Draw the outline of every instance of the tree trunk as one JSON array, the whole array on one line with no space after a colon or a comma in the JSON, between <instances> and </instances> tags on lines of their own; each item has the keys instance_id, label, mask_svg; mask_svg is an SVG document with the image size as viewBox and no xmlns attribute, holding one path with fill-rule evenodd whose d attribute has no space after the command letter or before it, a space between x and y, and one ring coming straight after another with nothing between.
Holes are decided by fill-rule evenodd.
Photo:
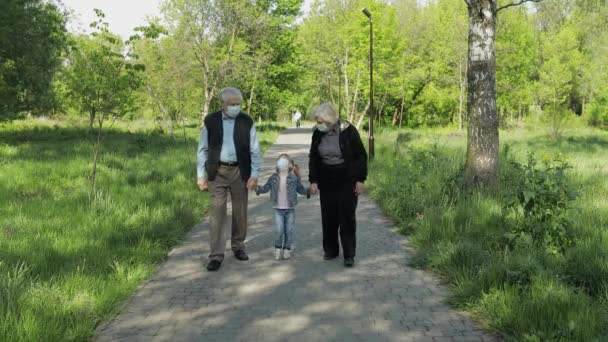
<instances>
[{"instance_id":1,"label":"tree trunk","mask_svg":"<svg viewBox=\"0 0 608 342\"><path fill-rule=\"evenodd\" d=\"M368 111L371 104L369 101L368 102L364 110L360 116L356 125L357 130L360 130L362 124L365 117L365 115Z\"/></svg>"},{"instance_id":2,"label":"tree trunk","mask_svg":"<svg viewBox=\"0 0 608 342\"><path fill-rule=\"evenodd\" d=\"M350 102L349 93L349 89L348 66L348 47L345 52L344 59L344 61L342 67L343 72L342 73L344 77L344 107L346 111L347 115L347 119L349 115Z\"/></svg>"},{"instance_id":3,"label":"tree trunk","mask_svg":"<svg viewBox=\"0 0 608 342\"><path fill-rule=\"evenodd\" d=\"M201 127L203 127L205 118L209 113L209 109L211 100L215 89L209 90L206 86L204 91L205 95L201 109Z\"/></svg>"},{"instance_id":4,"label":"tree trunk","mask_svg":"<svg viewBox=\"0 0 608 342\"><path fill-rule=\"evenodd\" d=\"M356 87L353 96L352 108L349 109L349 117L348 121L350 122L354 122L356 110L358 106L358 96L359 90L360 72L358 72L357 76Z\"/></svg>"},{"instance_id":5,"label":"tree trunk","mask_svg":"<svg viewBox=\"0 0 608 342\"><path fill-rule=\"evenodd\" d=\"M581 117L584 117L585 113L586 101L585 97L583 97L582 100Z\"/></svg>"},{"instance_id":6,"label":"tree trunk","mask_svg":"<svg viewBox=\"0 0 608 342\"><path fill-rule=\"evenodd\" d=\"M519 107L518 110L518 128L521 128L522 127L523 115L522 115L523 113L521 107Z\"/></svg>"},{"instance_id":7,"label":"tree trunk","mask_svg":"<svg viewBox=\"0 0 608 342\"><path fill-rule=\"evenodd\" d=\"M97 138L94 147L93 165L90 179L91 181L91 194L95 195L96 189L96 175L99 154L100 154L102 139L102 133L103 125L105 114L101 114L103 115L99 119L99 128L97 134Z\"/></svg>"},{"instance_id":8,"label":"tree trunk","mask_svg":"<svg viewBox=\"0 0 608 342\"><path fill-rule=\"evenodd\" d=\"M250 90L249 98L247 106L247 110L249 114L249 115L253 117L253 113L252 108L254 96L255 86L257 79L258 70L259 66L256 66L256 70L255 70L253 79L252 84Z\"/></svg>"},{"instance_id":9,"label":"tree trunk","mask_svg":"<svg viewBox=\"0 0 608 342\"><path fill-rule=\"evenodd\" d=\"M93 108L90 112L89 133L90 132L93 130L93 125L95 120L96 114L96 110L94 109Z\"/></svg>"},{"instance_id":10,"label":"tree trunk","mask_svg":"<svg viewBox=\"0 0 608 342\"><path fill-rule=\"evenodd\" d=\"M391 122L392 126L396 126L399 118L399 108L396 108L393 116Z\"/></svg>"},{"instance_id":11,"label":"tree trunk","mask_svg":"<svg viewBox=\"0 0 608 342\"><path fill-rule=\"evenodd\" d=\"M328 76L328 88L329 96L331 103L335 104L336 103L334 97L332 84L331 79L332 78Z\"/></svg>"},{"instance_id":12,"label":"tree trunk","mask_svg":"<svg viewBox=\"0 0 608 342\"><path fill-rule=\"evenodd\" d=\"M463 127L463 111L464 97L466 89L466 85L464 81L462 70L462 57L463 56L459 55L459 85L460 89L459 94L459 109L458 113L459 131L462 131Z\"/></svg>"},{"instance_id":13,"label":"tree trunk","mask_svg":"<svg viewBox=\"0 0 608 342\"><path fill-rule=\"evenodd\" d=\"M499 137L495 87L495 46L496 12L496 0L468 0L469 24L468 59L467 81L468 85L468 97L467 101L468 119L467 154L464 175L466 186L480 186L486 189L493 190L497 188L498 182L498 157Z\"/></svg>"}]
</instances>

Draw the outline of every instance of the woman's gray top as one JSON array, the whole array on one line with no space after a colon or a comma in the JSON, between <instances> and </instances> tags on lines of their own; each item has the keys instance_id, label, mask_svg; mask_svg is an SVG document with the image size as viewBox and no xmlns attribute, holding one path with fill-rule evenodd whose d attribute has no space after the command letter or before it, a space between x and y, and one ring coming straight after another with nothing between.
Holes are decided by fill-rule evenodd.
<instances>
[{"instance_id":1,"label":"woman's gray top","mask_svg":"<svg viewBox=\"0 0 608 342\"><path fill-rule=\"evenodd\" d=\"M331 129L322 135L319 145L319 154L321 158L322 163L328 165L339 165L344 163L344 161L340 147L339 139L340 133L340 121L338 121Z\"/></svg>"}]
</instances>

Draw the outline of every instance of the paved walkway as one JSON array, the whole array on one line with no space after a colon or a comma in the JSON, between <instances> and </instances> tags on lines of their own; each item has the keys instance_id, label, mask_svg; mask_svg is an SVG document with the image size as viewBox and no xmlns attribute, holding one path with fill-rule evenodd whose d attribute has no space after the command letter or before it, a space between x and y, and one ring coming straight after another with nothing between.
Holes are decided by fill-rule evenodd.
<instances>
[{"instance_id":1,"label":"paved walkway","mask_svg":"<svg viewBox=\"0 0 608 342\"><path fill-rule=\"evenodd\" d=\"M303 196L297 209L296 242L292 260L274 261L271 207L267 195L258 197L251 195L249 207L250 211L247 250L251 258L247 263L236 260L228 250L220 272L209 273L204 268L208 251L207 224L197 225L187 236L184 243L170 252L168 259L157 272L128 302L119 316L98 329L98 341L383 341L492 341L496 340L476 328L467 317L452 310L442 302L447 292L429 273L406 266L412 254L405 248L406 238L391 231L391 223L365 195L360 198L358 210L358 245L356 265L353 269L344 268L341 259L326 262L322 258L319 196L307 200ZM285 152L293 156L306 174L307 158L311 134L310 129L291 129L281 135L264 159L262 180L272 173L277 154Z\"/></svg>"}]
</instances>

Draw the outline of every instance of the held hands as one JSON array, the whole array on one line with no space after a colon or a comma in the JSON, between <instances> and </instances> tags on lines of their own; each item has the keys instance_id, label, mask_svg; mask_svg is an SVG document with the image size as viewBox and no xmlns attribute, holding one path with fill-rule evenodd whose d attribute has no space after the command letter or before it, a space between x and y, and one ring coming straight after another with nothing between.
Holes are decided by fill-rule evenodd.
<instances>
[{"instance_id":1,"label":"held hands","mask_svg":"<svg viewBox=\"0 0 608 342\"><path fill-rule=\"evenodd\" d=\"M363 193L364 191L364 183L360 182L356 182L354 189L354 193L357 195L359 195ZM318 186L316 183L312 183L310 186L309 190L312 195L314 195L318 194L319 191Z\"/></svg>"},{"instance_id":2,"label":"held hands","mask_svg":"<svg viewBox=\"0 0 608 342\"><path fill-rule=\"evenodd\" d=\"M250 177L246 185L248 189L252 191L256 191L257 190L258 182L257 178L253 177ZM199 189L199 190L203 192L208 191L208 181L204 178L199 178L197 181L197 185Z\"/></svg>"},{"instance_id":3,"label":"held hands","mask_svg":"<svg viewBox=\"0 0 608 342\"><path fill-rule=\"evenodd\" d=\"M318 194L319 191L318 186L316 183L312 183L310 186L309 190L310 194L314 195Z\"/></svg>"},{"instance_id":4,"label":"held hands","mask_svg":"<svg viewBox=\"0 0 608 342\"><path fill-rule=\"evenodd\" d=\"M251 191L256 191L257 189L258 183L258 179L255 177L250 177L247 183L247 188Z\"/></svg>"}]
</instances>

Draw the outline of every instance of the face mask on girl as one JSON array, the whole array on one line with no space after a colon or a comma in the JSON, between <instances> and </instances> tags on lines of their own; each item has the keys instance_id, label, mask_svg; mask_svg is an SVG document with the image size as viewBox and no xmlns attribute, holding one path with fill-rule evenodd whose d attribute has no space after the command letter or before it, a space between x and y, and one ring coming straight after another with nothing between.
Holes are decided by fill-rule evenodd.
<instances>
[{"instance_id":1,"label":"face mask on girl","mask_svg":"<svg viewBox=\"0 0 608 342\"><path fill-rule=\"evenodd\" d=\"M229 117L234 118L240 113L240 109L241 111L240 105L232 105L226 107L226 115Z\"/></svg>"},{"instance_id":2,"label":"face mask on girl","mask_svg":"<svg viewBox=\"0 0 608 342\"><path fill-rule=\"evenodd\" d=\"M285 158L279 158L277 162L277 168L282 171L285 171L289 169L289 160L288 160Z\"/></svg>"}]
</instances>

